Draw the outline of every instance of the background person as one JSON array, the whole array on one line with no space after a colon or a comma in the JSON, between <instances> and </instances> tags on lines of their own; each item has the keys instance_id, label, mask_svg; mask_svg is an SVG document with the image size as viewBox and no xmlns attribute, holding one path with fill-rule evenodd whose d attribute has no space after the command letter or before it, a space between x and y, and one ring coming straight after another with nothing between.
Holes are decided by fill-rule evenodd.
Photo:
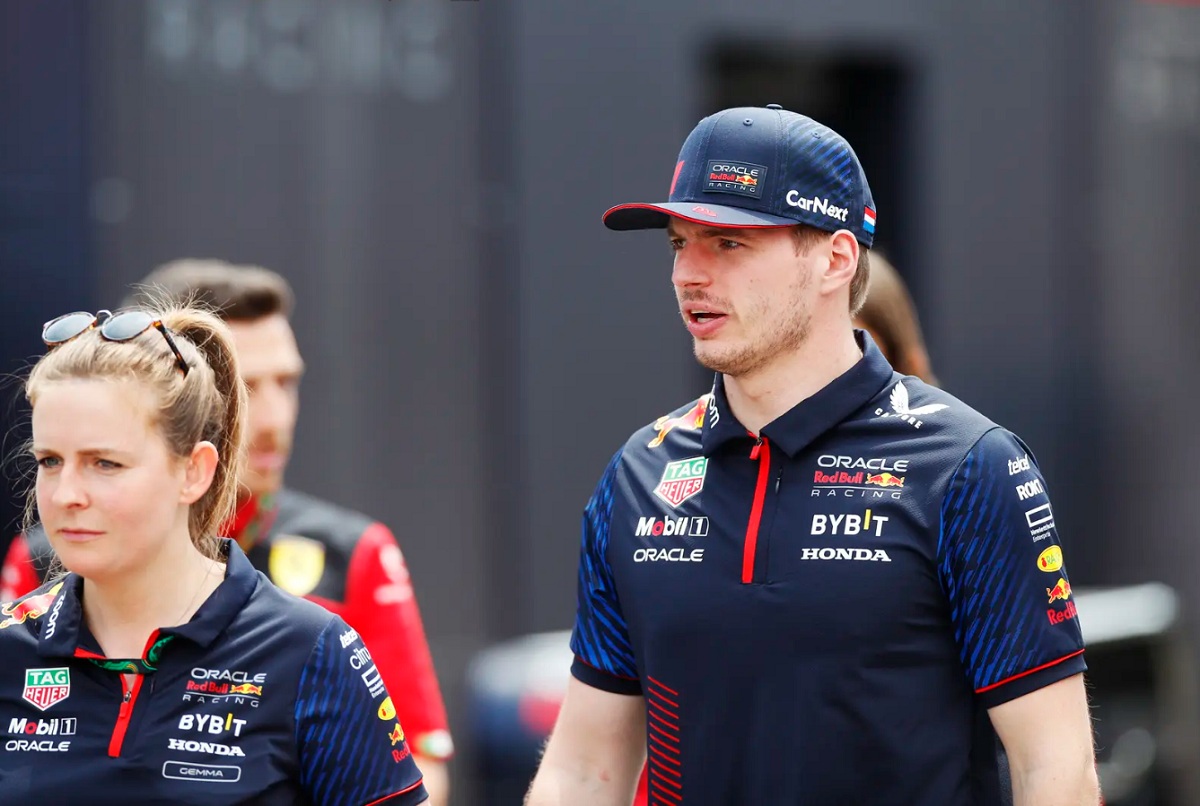
<instances>
[{"instance_id":1,"label":"background person","mask_svg":"<svg viewBox=\"0 0 1200 806\"><path fill-rule=\"evenodd\" d=\"M453 752L443 701L406 563L392 531L370 517L285 487L284 476L292 446L299 407L299 386L304 367L289 320L293 306L293 292L283 276L260 267L235 265L215 260L178 260L155 269L138 285L152 294L165 294L177 300L195 299L219 312L228 324L238 354L242 377L249 389L248 426L248 461L236 514L223 527L221 533L235 537L253 564L287 592L309 598L343 617L363 637L385 681L393 690L396 709L436 806L447 803L449 783L445 762ZM3 570L7 599L38 586L47 569L50 547L42 534L36 532L14 542Z\"/></svg>"},{"instance_id":2,"label":"background person","mask_svg":"<svg viewBox=\"0 0 1200 806\"><path fill-rule=\"evenodd\" d=\"M214 315L191 307L97 314L73 313L47 323L43 338L51 350L34 365L24 389L32 410L31 452L38 469L27 522L36 517L66 575L57 575L30 595L1 609L0 723L8 729L0 759L0 803L53 803L314 804L318 806L423 803L427 798L386 689L359 636L334 614L279 590L254 570L235 541L216 538L216 529L234 506L242 454L246 402L229 331Z\"/></svg>"},{"instance_id":3,"label":"background person","mask_svg":"<svg viewBox=\"0 0 1200 806\"><path fill-rule=\"evenodd\" d=\"M916 308L905 282L893 265L878 252L872 252L867 295L854 320L854 325L867 330L889 363L902 375L913 375L932 385L939 385L932 368Z\"/></svg>"}]
</instances>

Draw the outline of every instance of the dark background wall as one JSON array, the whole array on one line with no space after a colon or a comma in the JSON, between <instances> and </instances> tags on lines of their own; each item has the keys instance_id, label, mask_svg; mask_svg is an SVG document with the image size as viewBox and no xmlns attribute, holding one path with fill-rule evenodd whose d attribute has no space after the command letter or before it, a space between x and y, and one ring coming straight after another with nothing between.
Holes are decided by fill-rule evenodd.
<instances>
[{"instance_id":1,"label":"dark background wall","mask_svg":"<svg viewBox=\"0 0 1200 806\"><path fill-rule=\"evenodd\" d=\"M1031 442L1050 482L1075 581L1089 586L1163 579L1181 591L1190 617L1200 602L1191 510L1199 436L1191 410L1200 390L1195 210L1200 169L1200 14L1195 7L1130 0L1017 0L999 5L941 0L735 3L388 0L165 0L96 4L59 1L0 6L0 266L4 371L37 349L36 323L64 310L112 303L156 262L189 254L258 262L284 272L298 289L297 330L309 367L291 483L373 513L394 526L406 550L456 728L466 730L462 673L473 653L498 638L571 625L580 510L607 458L631 430L708 388L672 310L668 252L660 233L610 234L598 217L612 203L664 196L679 143L699 117L727 104L780 102L834 123L857 145L878 193L880 243L912 283L943 384Z\"/></svg>"}]
</instances>

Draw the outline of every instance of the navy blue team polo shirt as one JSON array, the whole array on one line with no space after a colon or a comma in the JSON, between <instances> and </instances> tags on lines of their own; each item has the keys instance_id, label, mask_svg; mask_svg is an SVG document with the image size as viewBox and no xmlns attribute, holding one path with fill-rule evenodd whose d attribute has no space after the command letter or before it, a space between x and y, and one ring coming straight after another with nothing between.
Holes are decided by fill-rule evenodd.
<instances>
[{"instance_id":1,"label":"navy blue team polo shirt","mask_svg":"<svg viewBox=\"0 0 1200 806\"><path fill-rule=\"evenodd\" d=\"M831 384L763 428L757 439L732 416L719 375L712 393L635 433L610 462L584 513L573 675L602 690L646 697L650 803L695 806L761 803L813 806L989 806L1000 803L996 737L986 710L1084 670L1083 643L1046 485L1029 450L1018 438L938 388L895 373L868 336L858 333L865 357Z\"/></svg>"},{"instance_id":2,"label":"navy blue team polo shirt","mask_svg":"<svg viewBox=\"0 0 1200 806\"><path fill-rule=\"evenodd\" d=\"M186 625L159 630L148 643L145 661L157 670L138 676L130 689L120 671L102 667L99 647L81 617L82 579L72 574L0 609L0 751L0 804L258 804L344 806L384 803L406 806L423 802L427 796L380 676L359 636L340 619L320 607L281 592L253 568L236 543L223 541L227 555L226 578Z\"/></svg>"}]
</instances>

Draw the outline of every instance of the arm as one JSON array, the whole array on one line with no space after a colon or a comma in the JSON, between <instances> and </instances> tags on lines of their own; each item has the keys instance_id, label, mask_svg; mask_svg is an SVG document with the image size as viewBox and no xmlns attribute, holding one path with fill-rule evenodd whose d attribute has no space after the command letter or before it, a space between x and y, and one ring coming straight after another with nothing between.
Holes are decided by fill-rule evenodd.
<instances>
[{"instance_id":1,"label":"arm","mask_svg":"<svg viewBox=\"0 0 1200 806\"><path fill-rule=\"evenodd\" d=\"M562 708L525 802L529 806L625 806L631 803L646 755L645 736L645 706L643 697L612 693L591 687L571 676Z\"/></svg>"},{"instance_id":2,"label":"arm","mask_svg":"<svg viewBox=\"0 0 1200 806\"><path fill-rule=\"evenodd\" d=\"M941 579L948 598L962 664L979 704L986 708L1007 752L1018 806L1097 803L1090 722L1082 680L1084 646L1067 567L1070 553L1060 540L1046 482L1027 447L1011 434L998 427L981 437L956 470L943 503L939 551ZM1046 790L1062 782L1062 789Z\"/></svg>"},{"instance_id":3,"label":"arm","mask_svg":"<svg viewBox=\"0 0 1200 806\"><path fill-rule=\"evenodd\" d=\"M392 694L399 720L404 727L417 765L422 771L431 806L445 806L449 798L449 778L445 763L454 752L443 700L408 569L393 533L384 524L376 523L368 527L357 543L348 568L344 616L347 622L356 629L369 649L387 687Z\"/></svg>"},{"instance_id":4,"label":"arm","mask_svg":"<svg viewBox=\"0 0 1200 806\"><path fill-rule=\"evenodd\" d=\"M362 639L339 618L333 617L318 638L301 673L295 704L295 740L301 784L312 806L362 806L386 803L398 806L415 806L427 801L427 795L390 697Z\"/></svg>"},{"instance_id":5,"label":"arm","mask_svg":"<svg viewBox=\"0 0 1200 806\"><path fill-rule=\"evenodd\" d=\"M1009 757L1015 806L1096 806L1100 801L1089 712L1082 674L1077 674L990 709L989 715Z\"/></svg>"}]
</instances>

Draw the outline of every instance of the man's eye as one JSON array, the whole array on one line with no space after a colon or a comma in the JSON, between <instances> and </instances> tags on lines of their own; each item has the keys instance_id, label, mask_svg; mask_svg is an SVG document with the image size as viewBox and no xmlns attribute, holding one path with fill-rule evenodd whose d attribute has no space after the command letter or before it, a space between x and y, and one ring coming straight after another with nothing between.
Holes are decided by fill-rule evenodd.
<instances>
[{"instance_id":1,"label":"man's eye","mask_svg":"<svg viewBox=\"0 0 1200 806\"><path fill-rule=\"evenodd\" d=\"M36 460L39 467L48 468L53 468L58 466L61 460L58 457L46 456Z\"/></svg>"},{"instance_id":2,"label":"man's eye","mask_svg":"<svg viewBox=\"0 0 1200 806\"><path fill-rule=\"evenodd\" d=\"M727 239L721 239L721 245L722 249L735 249L741 246L740 242L735 241Z\"/></svg>"}]
</instances>

